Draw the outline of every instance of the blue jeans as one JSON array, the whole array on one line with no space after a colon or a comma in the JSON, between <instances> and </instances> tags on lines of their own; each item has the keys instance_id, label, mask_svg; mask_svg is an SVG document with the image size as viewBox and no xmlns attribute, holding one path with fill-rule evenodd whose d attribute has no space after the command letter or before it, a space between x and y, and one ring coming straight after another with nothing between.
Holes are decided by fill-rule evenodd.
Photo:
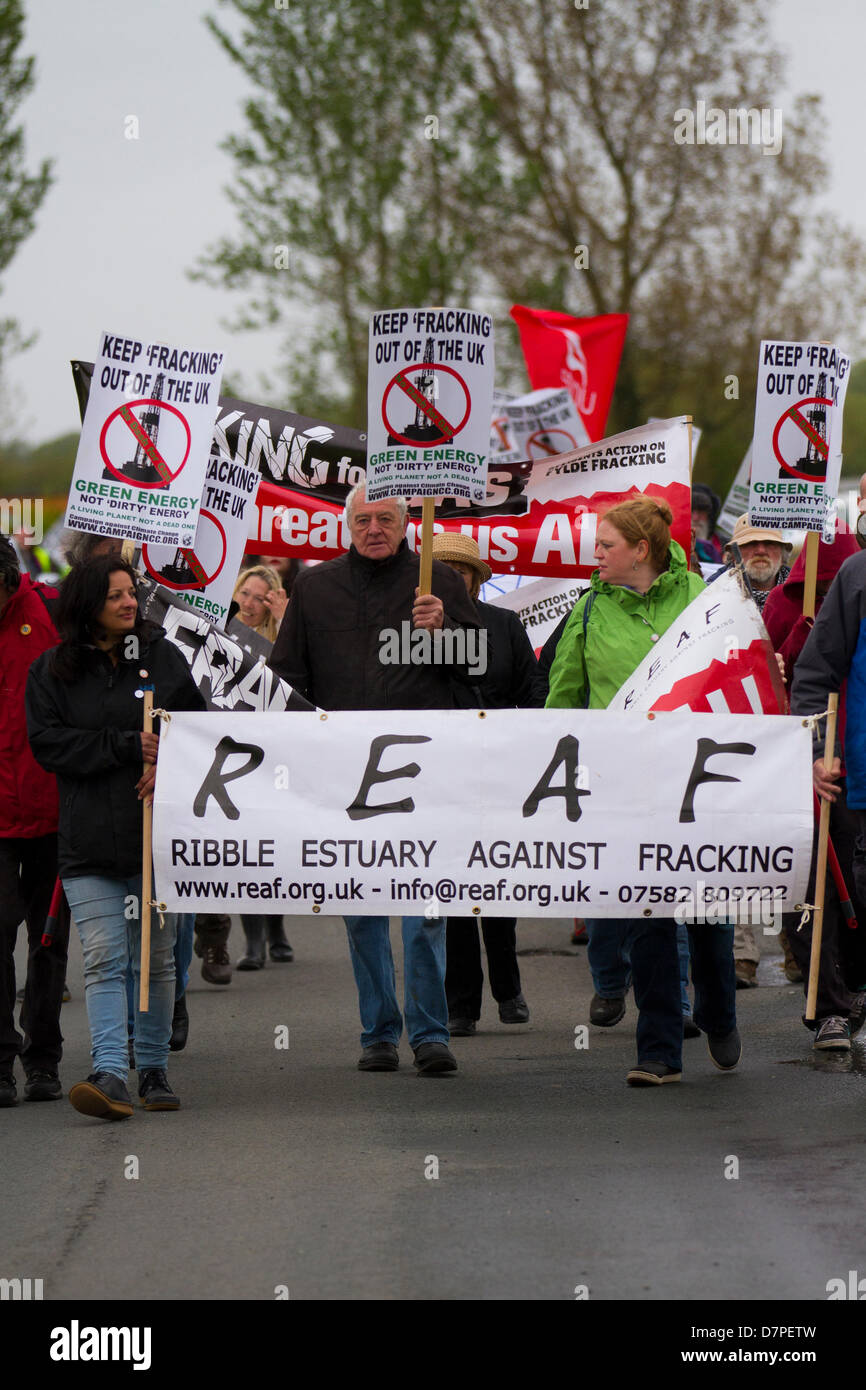
<instances>
[{"instance_id":1,"label":"blue jeans","mask_svg":"<svg viewBox=\"0 0 866 1390\"><path fill-rule=\"evenodd\" d=\"M63 887L82 942L85 972L85 997L91 1036L94 1072L108 1071L125 1081L128 1073L126 972L131 962L136 984L135 1042L137 1070L166 1067L175 993L174 951L177 916L165 913L165 927L160 931L157 915L152 913L149 1012L141 1013L137 1006L140 968L140 921L141 875L120 879L90 875L63 880Z\"/></svg>"},{"instance_id":2,"label":"blue jeans","mask_svg":"<svg viewBox=\"0 0 866 1390\"><path fill-rule=\"evenodd\" d=\"M195 914L185 914L176 915L177 930L174 950L175 970L175 1001L183 997L187 988L193 951ZM128 1030L130 1039L134 1036L135 994L135 979L131 960L127 968L126 980Z\"/></svg>"},{"instance_id":3,"label":"blue jeans","mask_svg":"<svg viewBox=\"0 0 866 1390\"><path fill-rule=\"evenodd\" d=\"M587 957L595 992L601 998L623 998L631 985L629 946L633 919L584 919L587 930ZM687 990L689 979L689 947L687 929L684 924L677 924L677 943L681 989L681 1005L683 1014L691 1014L691 1005Z\"/></svg>"},{"instance_id":4,"label":"blue jeans","mask_svg":"<svg viewBox=\"0 0 866 1390\"><path fill-rule=\"evenodd\" d=\"M677 923L672 919L633 919L630 950L635 1002L638 1008L637 1045L639 1063L654 1060L680 1070L682 1063L682 1003L679 954L677 944ZM687 928L695 996L694 1019L699 1029L713 1036L726 1036L736 1027L735 997L736 983L733 956L733 927L714 924L703 924Z\"/></svg>"},{"instance_id":5,"label":"blue jeans","mask_svg":"<svg viewBox=\"0 0 866 1390\"><path fill-rule=\"evenodd\" d=\"M448 1012L445 988L446 958L446 918L430 919L423 917L402 917L402 931L404 951L404 1000L406 1029L412 1050L426 1042L448 1043L450 1035L447 1027ZM387 917L353 916L345 918L358 995L362 1028L361 1047L383 1041L398 1044L403 1028L403 1021L395 993L395 972Z\"/></svg>"}]
</instances>

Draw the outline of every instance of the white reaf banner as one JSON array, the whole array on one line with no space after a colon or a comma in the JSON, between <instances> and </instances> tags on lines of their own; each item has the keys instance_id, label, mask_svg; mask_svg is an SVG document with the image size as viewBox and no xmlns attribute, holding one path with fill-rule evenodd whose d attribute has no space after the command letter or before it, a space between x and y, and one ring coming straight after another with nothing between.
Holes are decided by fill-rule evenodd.
<instances>
[{"instance_id":1,"label":"white reaf banner","mask_svg":"<svg viewBox=\"0 0 866 1390\"><path fill-rule=\"evenodd\" d=\"M161 735L155 796L154 851L157 898L173 911L214 907L233 912L544 916L674 916L676 905L772 895L775 907L787 911L804 900L812 842L811 734L800 720L777 716L619 713L579 710L337 712L307 717L246 713L242 720L221 712L174 714Z\"/></svg>"}]
</instances>

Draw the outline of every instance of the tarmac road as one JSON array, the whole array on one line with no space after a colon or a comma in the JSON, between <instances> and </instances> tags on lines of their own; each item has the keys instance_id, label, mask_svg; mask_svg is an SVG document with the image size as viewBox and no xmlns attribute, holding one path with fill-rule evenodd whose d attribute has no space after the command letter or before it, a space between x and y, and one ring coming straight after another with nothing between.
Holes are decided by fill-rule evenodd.
<instances>
[{"instance_id":1,"label":"tarmac road","mask_svg":"<svg viewBox=\"0 0 866 1390\"><path fill-rule=\"evenodd\" d=\"M569 946L570 922L526 922L518 928L524 991L533 1014L528 1026L502 1026L488 995L478 1036L452 1041L461 1068L454 1077L417 1078L405 1040L397 1074L359 1074L356 997L341 920L287 918L296 962L236 976L228 989L204 984L194 959L189 993L191 1041L169 1066L183 1109L111 1123L81 1117L64 1101L0 1111L0 1150L3 1167L0 1276L43 1279L45 1299L273 1299L281 1292L295 1299L486 1300L595 1300L827 1300L827 1280L866 1270L862 1193L866 1055L856 1043L851 1057L816 1059L801 1020L802 990L785 982L775 941L764 939L759 988L737 994L745 1057L735 1074L713 1068L703 1038L686 1042L683 1083L640 1091L624 1085L634 1055L634 1005L615 1029L589 1028L588 1048L575 1048L575 1027L587 1023L591 986L583 949ZM78 940L73 931L62 1077L65 1089L91 1071ZM276 1029L289 1026L289 1050L275 1048ZM230 944L233 960L243 948L237 923Z\"/></svg>"}]
</instances>

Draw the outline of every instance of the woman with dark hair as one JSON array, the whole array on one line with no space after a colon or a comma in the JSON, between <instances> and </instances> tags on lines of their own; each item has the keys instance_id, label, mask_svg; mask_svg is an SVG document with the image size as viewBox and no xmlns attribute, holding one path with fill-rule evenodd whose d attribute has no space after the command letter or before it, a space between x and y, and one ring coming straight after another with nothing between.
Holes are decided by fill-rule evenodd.
<instances>
[{"instance_id":1,"label":"woman with dark hair","mask_svg":"<svg viewBox=\"0 0 866 1390\"><path fill-rule=\"evenodd\" d=\"M670 536L672 513L666 501L637 496L608 510L598 524L595 554L599 567L592 575L589 591L578 600L558 645L551 672L548 708L605 708L622 685L705 584L699 575L689 572L682 548ZM615 957L629 951L635 1001L639 1011L637 1030L638 1064L628 1073L627 1082L640 1087L681 1080L683 1025L676 920L645 918L587 920L592 952L594 939L613 945ZM733 928L713 924L688 928L695 996L694 1021L707 1034L710 1057L721 1070L732 1070L740 1058L740 1038L736 1027ZM611 1006L605 1017L591 1015L591 1021L610 1027L625 1014L624 997L598 1000Z\"/></svg>"},{"instance_id":2,"label":"woman with dark hair","mask_svg":"<svg viewBox=\"0 0 866 1390\"><path fill-rule=\"evenodd\" d=\"M27 719L31 748L39 764L57 776L59 796L58 862L64 890L82 941L94 1072L70 1090L69 1100L80 1113L114 1119L130 1116L133 1108L126 1085L128 1074L126 972L130 961L138 984L141 928L142 801L153 793L160 734L142 732L142 684L153 687L155 709L197 710L205 707L184 660L158 627L140 617L134 570L112 554L74 566L61 586L55 614L61 644L38 659L31 668L26 691ZM148 1110L175 1110L180 1103L167 1082L166 1066L174 1000L175 916L168 914L165 927L152 932L149 1012L136 1011L134 1035L141 1104Z\"/></svg>"}]
</instances>

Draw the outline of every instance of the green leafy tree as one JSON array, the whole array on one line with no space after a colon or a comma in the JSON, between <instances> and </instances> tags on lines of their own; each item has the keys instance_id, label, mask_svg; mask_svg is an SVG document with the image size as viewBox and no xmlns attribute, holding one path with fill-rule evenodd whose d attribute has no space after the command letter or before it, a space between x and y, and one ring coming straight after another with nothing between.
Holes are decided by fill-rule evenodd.
<instances>
[{"instance_id":1,"label":"green leafy tree","mask_svg":"<svg viewBox=\"0 0 866 1390\"><path fill-rule=\"evenodd\" d=\"M253 327L291 320L285 363L294 407L312 413L328 408L333 418L359 425L365 420L369 313L383 307L465 300L476 284L483 251L474 219L464 217L469 186L478 200L495 195L495 133L470 143L466 138L471 71L462 53L463 0L335 0L325 7L306 0L277 9L253 0L227 0L244 25L238 37L209 17L206 23L258 92L246 107L247 130L226 141L237 171L229 192L240 222L239 235L218 242L196 272L215 283L249 292L237 326Z\"/></svg>"},{"instance_id":2,"label":"green leafy tree","mask_svg":"<svg viewBox=\"0 0 866 1390\"><path fill-rule=\"evenodd\" d=\"M34 58L19 56L18 51L23 37L24 17L22 0L0 0L0 275L7 268L21 243L33 230L37 213L51 182L51 161L44 160L35 173L28 173L25 164L24 133L22 127L14 124L18 107L34 85ZM0 319L0 365L10 351L24 347L32 340L24 338L16 321L9 317Z\"/></svg>"}]
</instances>

